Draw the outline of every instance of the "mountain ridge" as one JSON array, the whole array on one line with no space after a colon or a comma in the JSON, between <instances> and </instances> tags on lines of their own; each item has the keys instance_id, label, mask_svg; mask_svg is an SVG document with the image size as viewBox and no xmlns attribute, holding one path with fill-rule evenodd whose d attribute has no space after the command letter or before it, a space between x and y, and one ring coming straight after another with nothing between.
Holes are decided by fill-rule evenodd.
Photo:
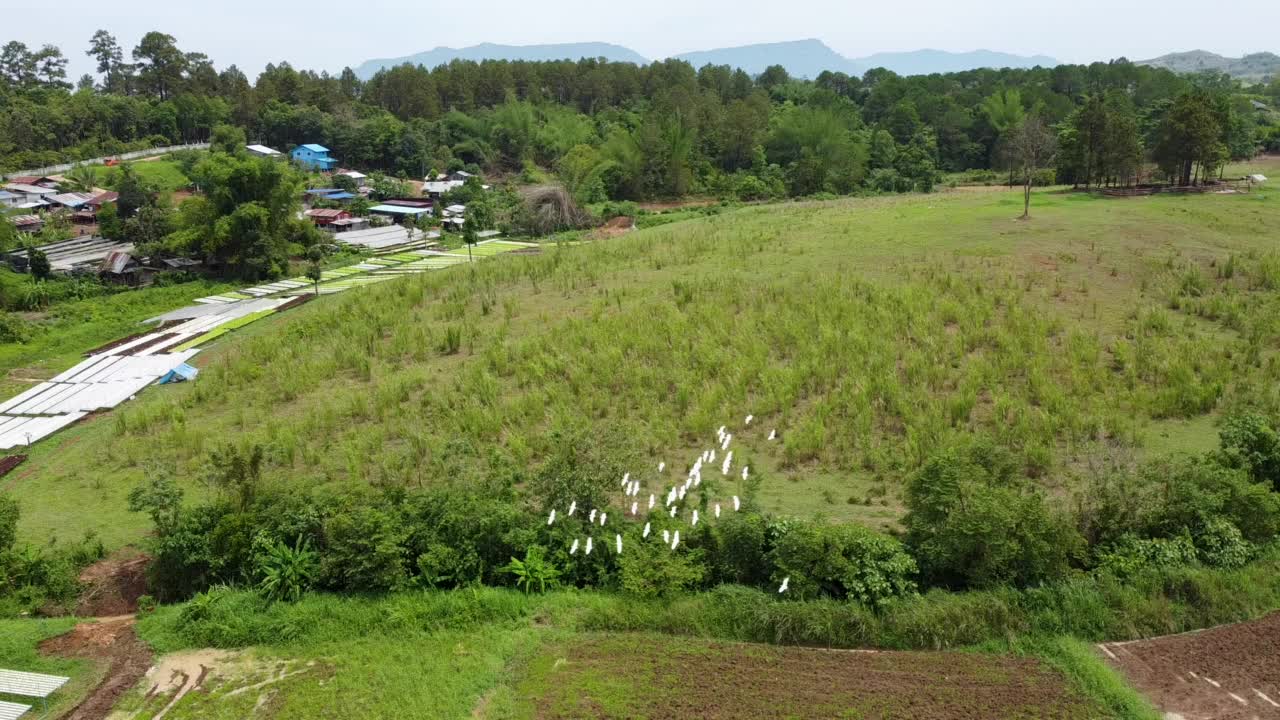
<instances>
[{"instance_id":1,"label":"mountain ridge","mask_svg":"<svg viewBox=\"0 0 1280 720\"><path fill-rule=\"evenodd\" d=\"M924 74L974 69L980 67L1031 67L1035 65L1054 66L1058 61L1046 56L1023 56L985 50L958 53L931 49L873 54L862 58L850 58L839 53L817 38L756 44L685 52L670 57L685 60L696 67L709 64L736 66L755 76L771 65L783 65L793 76L811 79L826 70L858 75L874 67L885 67L901 74ZM405 63L435 67L456 59L471 60L555 60L603 57L607 60L645 64L651 60L628 47L602 42L534 45L506 45L487 43L460 48L440 46L428 51L399 57L366 60L355 69L357 76L367 79L380 70Z\"/></svg>"}]
</instances>

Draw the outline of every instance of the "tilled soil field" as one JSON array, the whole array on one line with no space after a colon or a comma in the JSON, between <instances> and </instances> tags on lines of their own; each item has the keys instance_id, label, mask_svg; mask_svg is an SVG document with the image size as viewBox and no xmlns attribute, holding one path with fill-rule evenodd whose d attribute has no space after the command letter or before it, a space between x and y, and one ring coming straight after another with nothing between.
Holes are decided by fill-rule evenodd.
<instances>
[{"instance_id":1,"label":"tilled soil field","mask_svg":"<svg viewBox=\"0 0 1280 720\"><path fill-rule=\"evenodd\" d=\"M534 663L517 693L529 716L541 719L646 718L651 720L829 718L949 720L963 718L1097 718L1106 714L1067 687L1064 679L1032 659L963 653L865 652L749 645L645 635L592 635L555 648Z\"/></svg>"},{"instance_id":2,"label":"tilled soil field","mask_svg":"<svg viewBox=\"0 0 1280 720\"><path fill-rule=\"evenodd\" d=\"M1146 694L1168 718L1187 720L1261 720L1280 719L1280 613L1274 613L1257 621L1221 627L1203 631L1142 641L1103 644L1099 646L1109 662L1120 669L1134 686Z\"/></svg>"}]
</instances>

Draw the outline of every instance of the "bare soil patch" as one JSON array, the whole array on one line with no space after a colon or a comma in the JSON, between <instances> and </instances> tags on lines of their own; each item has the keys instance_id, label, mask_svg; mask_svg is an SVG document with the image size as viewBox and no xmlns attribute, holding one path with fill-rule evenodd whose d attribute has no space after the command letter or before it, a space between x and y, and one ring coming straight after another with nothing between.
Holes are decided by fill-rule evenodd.
<instances>
[{"instance_id":1,"label":"bare soil patch","mask_svg":"<svg viewBox=\"0 0 1280 720\"><path fill-rule=\"evenodd\" d=\"M100 720L107 717L117 700L143 677L151 665L152 655L151 649L136 636L133 616L127 616L80 624L68 633L48 640L41 644L40 650L47 654L90 659L108 665L106 676L82 701L63 716L60 720Z\"/></svg>"},{"instance_id":2,"label":"bare soil patch","mask_svg":"<svg viewBox=\"0 0 1280 720\"><path fill-rule=\"evenodd\" d=\"M965 718L1097 718L1099 709L1067 688L1065 680L1033 659L957 653L835 651L632 636L588 636L561 649L545 663L541 681L525 685L540 696L532 698L535 718L648 718L655 720L857 717L871 719L903 718L942 720Z\"/></svg>"},{"instance_id":3,"label":"bare soil patch","mask_svg":"<svg viewBox=\"0 0 1280 720\"><path fill-rule=\"evenodd\" d=\"M1168 718L1187 720L1264 720L1280 718L1280 613L1274 613L1260 620L1196 632L1141 641L1101 644L1099 648L1111 664L1121 670L1133 685L1146 694Z\"/></svg>"},{"instance_id":4,"label":"bare soil patch","mask_svg":"<svg viewBox=\"0 0 1280 720\"><path fill-rule=\"evenodd\" d=\"M133 548L125 548L83 569L78 579L85 587L77 603L76 614L82 617L96 617L119 616L135 613L138 609L138 599L148 591L146 574L151 558Z\"/></svg>"}]
</instances>

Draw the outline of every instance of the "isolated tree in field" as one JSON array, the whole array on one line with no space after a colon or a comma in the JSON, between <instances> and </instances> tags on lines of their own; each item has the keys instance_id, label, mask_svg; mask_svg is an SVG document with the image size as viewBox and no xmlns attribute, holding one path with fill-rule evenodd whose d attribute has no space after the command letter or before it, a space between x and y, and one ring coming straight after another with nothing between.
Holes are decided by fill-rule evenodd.
<instances>
[{"instance_id":1,"label":"isolated tree in field","mask_svg":"<svg viewBox=\"0 0 1280 720\"><path fill-rule=\"evenodd\" d=\"M463 228L463 240L467 247L468 251L469 262L473 261L472 248L478 241L477 231L474 224L469 220L465 220Z\"/></svg>"},{"instance_id":2,"label":"isolated tree in field","mask_svg":"<svg viewBox=\"0 0 1280 720\"><path fill-rule=\"evenodd\" d=\"M120 217L124 219L130 218L139 209L152 201L149 190L138 175L131 164L125 164L119 167L119 178L115 185L118 193L117 210Z\"/></svg>"},{"instance_id":3,"label":"isolated tree in field","mask_svg":"<svg viewBox=\"0 0 1280 720\"><path fill-rule=\"evenodd\" d=\"M321 261L323 257L323 251L318 247L313 247L308 252L308 259L309 263L306 275L313 283L314 287L314 293L318 298L319 294L319 285L323 276Z\"/></svg>"},{"instance_id":4,"label":"isolated tree in field","mask_svg":"<svg viewBox=\"0 0 1280 720\"><path fill-rule=\"evenodd\" d=\"M1021 171L1024 189L1024 212L1020 219L1030 219L1029 208L1034 177L1036 170L1050 163L1056 150L1056 139L1042 118L1036 113L1025 119L1010 135L1009 145L1016 163Z\"/></svg>"}]
</instances>

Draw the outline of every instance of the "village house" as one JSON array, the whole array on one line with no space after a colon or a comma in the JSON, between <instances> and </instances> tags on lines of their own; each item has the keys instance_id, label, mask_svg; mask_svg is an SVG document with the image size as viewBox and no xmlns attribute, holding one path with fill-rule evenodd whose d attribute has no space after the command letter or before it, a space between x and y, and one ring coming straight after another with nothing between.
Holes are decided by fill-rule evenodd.
<instances>
[{"instance_id":1,"label":"village house","mask_svg":"<svg viewBox=\"0 0 1280 720\"><path fill-rule=\"evenodd\" d=\"M332 170L338 162L329 155L329 149L317 144L304 144L294 149L291 153L292 159L308 169L317 170L327 172Z\"/></svg>"},{"instance_id":2,"label":"village house","mask_svg":"<svg viewBox=\"0 0 1280 720\"><path fill-rule=\"evenodd\" d=\"M0 208L8 208L15 207L23 201L24 197L6 190L0 190Z\"/></svg>"},{"instance_id":3,"label":"village house","mask_svg":"<svg viewBox=\"0 0 1280 720\"><path fill-rule=\"evenodd\" d=\"M341 209L313 208L304 213L318 228L325 228L337 221L353 217L350 212Z\"/></svg>"},{"instance_id":4,"label":"village house","mask_svg":"<svg viewBox=\"0 0 1280 720\"><path fill-rule=\"evenodd\" d=\"M13 194L21 196L20 202L14 205L20 207L32 203L43 203L47 197L58 194L57 189L31 184L13 182L4 186L3 189Z\"/></svg>"},{"instance_id":5,"label":"village house","mask_svg":"<svg viewBox=\"0 0 1280 720\"><path fill-rule=\"evenodd\" d=\"M339 170L333 174L336 176L344 176L350 178L355 184L356 188L364 188L367 184L368 176L355 170Z\"/></svg>"}]
</instances>

